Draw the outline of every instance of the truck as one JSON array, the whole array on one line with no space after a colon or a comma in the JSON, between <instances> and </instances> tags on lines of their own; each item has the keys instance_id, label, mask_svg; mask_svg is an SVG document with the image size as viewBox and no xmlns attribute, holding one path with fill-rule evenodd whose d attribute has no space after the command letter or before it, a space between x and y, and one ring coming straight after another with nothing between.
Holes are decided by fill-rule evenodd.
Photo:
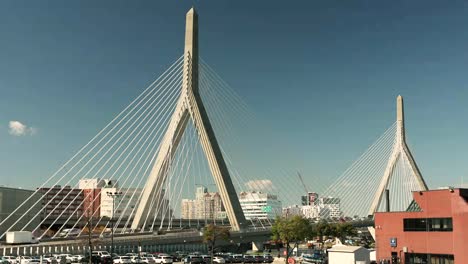
<instances>
[{"instance_id":1,"label":"truck","mask_svg":"<svg viewBox=\"0 0 468 264\"><path fill-rule=\"evenodd\" d=\"M32 234L32 232L28 231L11 231L6 233L6 243L9 244L27 244L38 243L39 241Z\"/></svg>"}]
</instances>

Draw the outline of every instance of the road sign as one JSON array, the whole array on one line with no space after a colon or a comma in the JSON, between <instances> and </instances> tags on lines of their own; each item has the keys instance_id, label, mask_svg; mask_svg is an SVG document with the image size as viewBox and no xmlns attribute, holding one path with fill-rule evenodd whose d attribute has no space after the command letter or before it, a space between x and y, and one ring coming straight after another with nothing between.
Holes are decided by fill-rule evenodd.
<instances>
[{"instance_id":1,"label":"road sign","mask_svg":"<svg viewBox=\"0 0 468 264\"><path fill-rule=\"evenodd\" d=\"M267 213L272 211L272 206L263 206L262 208L262 212L267 212Z\"/></svg>"}]
</instances>

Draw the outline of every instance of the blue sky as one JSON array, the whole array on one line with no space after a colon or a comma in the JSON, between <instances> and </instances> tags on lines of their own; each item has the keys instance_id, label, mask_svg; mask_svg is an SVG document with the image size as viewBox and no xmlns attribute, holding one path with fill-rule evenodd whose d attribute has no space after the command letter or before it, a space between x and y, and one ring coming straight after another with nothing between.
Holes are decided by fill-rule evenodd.
<instances>
[{"instance_id":1,"label":"blue sky","mask_svg":"<svg viewBox=\"0 0 468 264\"><path fill-rule=\"evenodd\" d=\"M299 1L290 4L283 1L114 1L1 1L0 9L0 184L32 188L40 184L77 150L91 138L183 52L184 20L186 11L194 4L200 16L200 54L233 88L246 102L271 133L270 137L278 141L278 152L288 149L283 156L267 150L262 158L272 164L279 160L310 175L327 180L337 177L376 139L395 121L395 99L398 94L404 95L408 138L412 151L430 187L458 184L464 175L468 182L468 138L467 106L468 96L468 33L465 28L468 23L468 4L463 1L442 2L438 1ZM26 130L24 137L11 135L8 126L10 121L19 121L35 131Z\"/></svg>"}]
</instances>

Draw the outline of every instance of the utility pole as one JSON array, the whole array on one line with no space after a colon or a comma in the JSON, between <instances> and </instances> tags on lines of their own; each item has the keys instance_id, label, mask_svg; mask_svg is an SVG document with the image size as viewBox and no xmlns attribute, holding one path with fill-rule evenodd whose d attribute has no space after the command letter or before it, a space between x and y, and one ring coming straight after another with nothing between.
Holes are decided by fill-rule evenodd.
<instances>
[{"instance_id":1,"label":"utility pole","mask_svg":"<svg viewBox=\"0 0 468 264\"><path fill-rule=\"evenodd\" d=\"M122 195L122 192L106 192L107 195L112 198L112 211L110 220L111 222L111 248L110 253L112 258L114 256L112 256L114 249L114 220L115 202L115 198L116 198Z\"/></svg>"}]
</instances>

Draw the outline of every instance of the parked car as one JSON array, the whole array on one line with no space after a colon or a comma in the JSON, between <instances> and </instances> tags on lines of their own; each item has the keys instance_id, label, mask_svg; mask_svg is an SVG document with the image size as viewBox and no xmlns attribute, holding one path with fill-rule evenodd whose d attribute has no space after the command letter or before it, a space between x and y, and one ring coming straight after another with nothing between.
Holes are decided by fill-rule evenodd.
<instances>
[{"instance_id":1,"label":"parked car","mask_svg":"<svg viewBox=\"0 0 468 264\"><path fill-rule=\"evenodd\" d=\"M222 257L218 256L214 256L213 259L213 263L224 264L226 263L225 259Z\"/></svg>"},{"instance_id":2,"label":"parked car","mask_svg":"<svg viewBox=\"0 0 468 264\"><path fill-rule=\"evenodd\" d=\"M138 256L131 256L130 259L131 259L131 263L139 264L143 262L142 261L140 257Z\"/></svg>"},{"instance_id":3,"label":"parked car","mask_svg":"<svg viewBox=\"0 0 468 264\"><path fill-rule=\"evenodd\" d=\"M27 256L18 256L17 259L17 264L39 264L40 261L36 260L31 257Z\"/></svg>"},{"instance_id":4,"label":"parked car","mask_svg":"<svg viewBox=\"0 0 468 264\"><path fill-rule=\"evenodd\" d=\"M73 255L73 259L74 258L76 262L79 262L77 263L81 262L81 259L85 257L82 255Z\"/></svg>"},{"instance_id":5,"label":"parked car","mask_svg":"<svg viewBox=\"0 0 468 264\"><path fill-rule=\"evenodd\" d=\"M111 256L109 252L107 251L93 251L93 254L95 254L101 257L104 257L111 258Z\"/></svg>"},{"instance_id":6,"label":"parked car","mask_svg":"<svg viewBox=\"0 0 468 264\"><path fill-rule=\"evenodd\" d=\"M129 256L117 256L119 257L114 257L113 259L113 263L116 264L128 264L132 263L132 262Z\"/></svg>"},{"instance_id":7,"label":"parked car","mask_svg":"<svg viewBox=\"0 0 468 264\"><path fill-rule=\"evenodd\" d=\"M204 263L202 258L200 256L194 255L190 255L186 257L183 262L186 264L200 264Z\"/></svg>"},{"instance_id":8,"label":"parked car","mask_svg":"<svg viewBox=\"0 0 468 264\"><path fill-rule=\"evenodd\" d=\"M233 261L232 254L230 253L219 253L215 256L223 258L225 262L223 263L233 263L234 259Z\"/></svg>"},{"instance_id":9,"label":"parked car","mask_svg":"<svg viewBox=\"0 0 468 264\"><path fill-rule=\"evenodd\" d=\"M233 254L232 257L232 263L240 263L244 262L244 258L242 254Z\"/></svg>"},{"instance_id":10,"label":"parked car","mask_svg":"<svg viewBox=\"0 0 468 264\"><path fill-rule=\"evenodd\" d=\"M255 262L256 263L264 263L264 259L263 255L256 255L254 256Z\"/></svg>"},{"instance_id":11,"label":"parked car","mask_svg":"<svg viewBox=\"0 0 468 264\"><path fill-rule=\"evenodd\" d=\"M148 257L141 257L141 259L142 263L147 264L154 264L155 262L156 261L152 258Z\"/></svg>"},{"instance_id":12,"label":"parked car","mask_svg":"<svg viewBox=\"0 0 468 264\"><path fill-rule=\"evenodd\" d=\"M61 254L57 256L57 259L60 259L65 258L65 262L68 264L75 263L76 261L76 259L72 256L74 255L68 254Z\"/></svg>"},{"instance_id":13,"label":"parked car","mask_svg":"<svg viewBox=\"0 0 468 264\"><path fill-rule=\"evenodd\" d=\"M113 259L109 256L105 255L105 254L101 256L98 253L94 252L93 253L91 259L92 263L108 264L112 264L113 263ZM89 256L85 256L85 257L81 259L80 263L89 263Z\"/></svg>"},{"instance_id":14,"label":"parked car","mask_svg":"<svg viewBox=\"0 0 468 264\"><path fill-rule=\"evenodd\" d=\"M0 264L10 264L10 263L7 259L2 256L0 256Z\"/></svg>"},{"instance_id":15,"label":"parked car","mask_svg":"<svg viewBox=\"0 0 468 264\"><path fill-rule=\"evenodd\" d=\"M11 264L17 264L18 261L17 261L16 257L12 256L3 256L3 258Z\"/></svg>"},{"instance_id":16,"label":"parked car","mask_svg":"<svg viewBox=\"0 0 468 264\"><path fill-rule=\"evenodd\" d=\"M250 255L244 255L243 257L244 261L242 262L247 263L256 263L256 260L254 256Z\"/></svg>"},{"instance_id":17,"label":"parked car","mask_svg":"<svg viewBox=\"0 0 468 264\"><path fill-rule=\"evenodd\" d=\"M202 255L201 258L202 258L204 263L206 264L211 263L211 256L206 255Z\"/></svg>"},{"instance_id":18,"label":"parked car","mask_svg":"<svg viewBox=\"0 0 468 264\"><path fill-rule=\"evenodd\" d=\"M156 264L169 263L173 263L173 257L165 254L164 255L160 255L155 258L154 259Z\"/></svg>"},{"instance_id":19,"label":"parked car","mask_svg":"<svg viewBox=\"0 0 468 264\"><path fill-rule=\"evenodd\" d=\"M270 254L264 254L263 257L263 262L266 263L272 263L274 260L273 256Z\"/></svg>"}]
</instances>

